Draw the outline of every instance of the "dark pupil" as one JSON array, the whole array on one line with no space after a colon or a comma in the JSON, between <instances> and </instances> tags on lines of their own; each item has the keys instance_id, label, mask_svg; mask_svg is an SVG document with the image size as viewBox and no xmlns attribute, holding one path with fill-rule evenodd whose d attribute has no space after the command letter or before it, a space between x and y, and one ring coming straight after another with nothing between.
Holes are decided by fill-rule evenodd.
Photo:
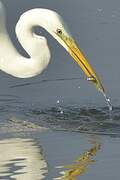
<instances>
[{"instance_id":1,"label":"dark pupil","mask_svg":"<svg viewBox=\"0 0 120 180\"><path fill-rule=\"evenodd\" d=\"M62 31L59 29L56 31L60 34L62 34Z\"/></svg>"}]
</instances>

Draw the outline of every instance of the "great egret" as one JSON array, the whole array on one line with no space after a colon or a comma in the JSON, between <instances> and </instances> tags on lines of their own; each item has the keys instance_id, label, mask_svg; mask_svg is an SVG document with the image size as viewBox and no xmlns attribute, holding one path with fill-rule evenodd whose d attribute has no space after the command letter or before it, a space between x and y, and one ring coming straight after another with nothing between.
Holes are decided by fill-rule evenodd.
<instances>
[{"instance_id":1,"label":"great egret","mask_svg":"<svg viewBox=\"0 0 120 180\"><path fill-rule=\"evenodd\" d=\"M24 56L20 55L14 46L8 34L6 27L5 10L3 5L1 1L0 4L0 44L1 42L0 49L0 69L5 72L13 76L20 78L29 78L37 75L41 73L47 66L50 60L50 51L47 42L46 38L43 36L39 36L34 33L33 28L34 26L38 26L42 27L52 35L68 52L73 58L80 66L86 75L88 80L93 82L96 86L99 91L104 92L104 89L101 82L93 69L85 57L77 46L75 42L68 31L67 32L66 26L61 17L55 12L51 10L47 9L38 8L29 10L21 15L21 16L16 26L16 34L19 41L22 46L28 54L29 54L30 58L22 57Z\"/></svg>"}]
</instances>

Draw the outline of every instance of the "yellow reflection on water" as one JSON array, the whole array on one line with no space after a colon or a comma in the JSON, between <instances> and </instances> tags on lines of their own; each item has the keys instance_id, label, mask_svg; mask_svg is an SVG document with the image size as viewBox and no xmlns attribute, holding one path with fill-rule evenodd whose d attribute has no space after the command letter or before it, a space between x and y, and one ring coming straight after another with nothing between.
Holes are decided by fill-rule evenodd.
<instances>
[{"instance_id":1,"label":"yellow reflection on water","mask_svg":"<svg viewBox=\"0 0 120 180\"><path fill-rule=\"evenodd\" d=\"M59 167L63 169L63 171L59 173L63 175L62 176L54 179L59 180L76 180L77 177L86 172L88 167L90 164L95 162L96 161L92 158L95 156L96 156L97 151L100 150L101 145L99 143L95 143L89 150L85 152L76 160L74 162L72 165L66 165L61 167Z\"/></svg>"},{"instance_id":2,"label":"yellow reflection on water","mask_svg":"<svg viewBox=\"0 0 120 180\"><path fill-rule=\"evenodd\" d=\"M45 175L47 172L47 164L42 153L42 152L41 148L36 145L32 139L13 138L11 139L0 140L0 179L11 179L13 178L17 180L37 180L44 179Z\"/></svg>"}]
</instances>

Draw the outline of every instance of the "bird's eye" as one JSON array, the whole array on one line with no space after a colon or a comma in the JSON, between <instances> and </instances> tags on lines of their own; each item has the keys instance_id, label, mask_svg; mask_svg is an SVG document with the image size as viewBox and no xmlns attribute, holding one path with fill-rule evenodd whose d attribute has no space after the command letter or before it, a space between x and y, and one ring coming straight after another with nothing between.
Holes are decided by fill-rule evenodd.
<instances>
[{"instance_id":1,"label":"bird's eye","mask_svg":"<svg viewBox=\"0 0 120 180\"><path fill-rule=\"evenodd\" d=\"M57 29L57 34L61 35L62 34L62 30L61 29Z\"/></svg>"}]
</instances>

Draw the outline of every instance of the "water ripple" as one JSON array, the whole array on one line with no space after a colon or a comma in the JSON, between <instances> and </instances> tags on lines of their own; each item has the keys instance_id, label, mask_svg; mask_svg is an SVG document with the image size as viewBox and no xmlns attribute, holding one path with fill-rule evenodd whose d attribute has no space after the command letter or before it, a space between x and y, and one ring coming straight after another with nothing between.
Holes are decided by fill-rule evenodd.
<instances>
[{"instance_id":1,"label":"water ripple","mask_svg":"<svg viewBox=\"0 0 120 180\"><path fill-rule=\"evenodd\" d=\"M60 113L60 109L57 107L54 107L50 108L42 110L36 109L38 108L33 109L29 109L29 111L25 114L28 116L33 118L34 116L34 121L39 124L39 123L56 130L65 130L83 132L92 133L96 133L114 135L120 135L120 107L114 107L112 112L112 116L111 118L107 108L98 108L100 109L93 108L89 108L85 107L81 108L77 107L61 107L61 108L64 113L62 114Z\"/></svg>"},{"instance_id":2,"label":"water ripple","mask_svg":"<svg viewBox=\"0 0 120 180\"><path fill-rule=\"evenodd\" d=\"M35 127L41 127L49 128L55 130L75 131L79 132L101 134L120 136L120 107L113 107L112 114L110 117L109 111L107 107L96 108L96 106L94 107L90 107L84 106L82 107L78 105L62 106L59 104L53 107L50 107L42 109L42 108L39 104L29 105L30 106L23 104L25 103L19 104L21 103L12 103L3 104L3 102L0 106L0 127L4 127L6 128L10 126L11 118L20 119L19 123L17 121L16 126L23 127L23 124L28 123L27 127L31 127L30 123L35 124ZM19 129L15 127L15 121L14 124L14 129ZM21 122L21 126L20 125Z\"/></svg>"}]
</instances>

